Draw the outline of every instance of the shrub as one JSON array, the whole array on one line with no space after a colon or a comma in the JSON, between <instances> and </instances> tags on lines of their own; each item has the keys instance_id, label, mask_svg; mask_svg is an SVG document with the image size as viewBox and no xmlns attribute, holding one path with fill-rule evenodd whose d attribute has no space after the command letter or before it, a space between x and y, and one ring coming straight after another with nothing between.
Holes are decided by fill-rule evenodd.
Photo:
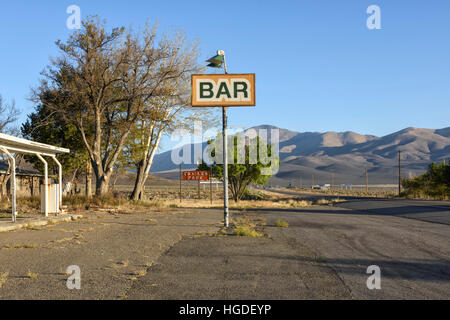
<instances>
[{"instance_id":1,"label":"shrub","mask_svg":"<svg viewBox=\"0 0 450 320\"><path fill-rule=\"evenodd\" d=\"M28 269L27 277L30 279L35 279L39 276L37 274L32 272L29 270Z\"/></svg>"},{"instance_id":2,"label":"shrub","mask_svg":"<svg viewBox=\"0 0 450 320\"><path fill-rule=\"evenodd\" d=\"M426 173L417 177L409 179L402 179L402 185L404 189L403 195L416 197L425 196L443 200L450 198L450 165L443 162L439 164L435 163L430 164Z\"/></svg>"},{"instance_id":3,"label":"shrub","mask_svg":"<svg viewBox=\"0 0 450 320\"><path fill-rule=\"evenodd\" d=\"M3 272L5 273L0 273L0 288L2 288L2 286L6 283L9 273L7 272Z\"/></svg>"},{"instance_id":4,"label":"shrub","mask_svg":"<svg viewBox=\"0 0 450 320\"><path fill-rule=\"evenodd\" d=\"M264 234L255 230L257 224L253 222L247 217L244 218L241 218L236 220L235 225L235 227L233 231L233 235L237 236L256 237L262 237L263 235Z\"/></svg>"},{"instance_id":5,"label":"shrub","mask_svg":"<svg viewBox=\"0 0 450 320\"><path fill-rule=\"evenodd\" d=\"M233 231L233 235L237 236L256 237L261 237L264 235L249 226L241 225L238 226L237 225Z\"/></svg>"},{"instance_id":6,"label":"shrub","mask_svg":"<svg viewBox=\"0 0 450 320\"><path fill-rule=\"evenodd\" d=\"M276 221L275 226L278 227L288 227L289 225L290 224L286 221L280 220L280 219Z\"/></svg>"}]
</instances>

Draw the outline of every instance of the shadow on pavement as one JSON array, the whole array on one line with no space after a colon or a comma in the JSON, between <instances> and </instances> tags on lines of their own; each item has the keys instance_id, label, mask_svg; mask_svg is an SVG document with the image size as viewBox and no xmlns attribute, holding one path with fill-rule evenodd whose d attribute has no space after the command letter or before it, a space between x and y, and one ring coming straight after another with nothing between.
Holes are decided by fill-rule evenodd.
<instances>
[{"instance_id":1,"label":"shadow on pavement","mask_svg":"<svg viewBox=\"0 0 450 320\"><path fill-rule=\"evenodd\" d=\"M293 255L292 256L284 255L277 256L275 255L256 255L248 254L243 256L250 258L260 258L286 260L290 260L302 263L316 263L318 262L330 264L331 266L339 268L339 271L348 274L361 274L361 269L366 270L368 266L373 265L380 266L382 277L395 279L416 280L423 280L435 282L446 282L450 283L450 261L441 261L426 259L418 259L415 261L403 261L399 260L395 261L391 261L367 259L318 259Z\"/></svg>"}]
</instances>

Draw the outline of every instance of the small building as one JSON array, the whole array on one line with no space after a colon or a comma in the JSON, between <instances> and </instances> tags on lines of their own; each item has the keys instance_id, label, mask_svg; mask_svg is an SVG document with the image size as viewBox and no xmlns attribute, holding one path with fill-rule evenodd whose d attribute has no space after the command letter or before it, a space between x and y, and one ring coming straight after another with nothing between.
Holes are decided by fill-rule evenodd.
<instances>
[{"instance_id":1,"label":"small building","mask_svg":"<svg viewBox=\"0 0 450 320\"><path fill-rule=\"evenodd\" d=\"M39 195L39 187L42 182L44 176L38 171L33 168L31 164L26 163L25 165L16 168L16 191L18 196L35 196ZM0 200L5 197L11 194L11 180L7 178L9 167L8 163L4 161L0 160Z\"/></svg>"}]
</instances>

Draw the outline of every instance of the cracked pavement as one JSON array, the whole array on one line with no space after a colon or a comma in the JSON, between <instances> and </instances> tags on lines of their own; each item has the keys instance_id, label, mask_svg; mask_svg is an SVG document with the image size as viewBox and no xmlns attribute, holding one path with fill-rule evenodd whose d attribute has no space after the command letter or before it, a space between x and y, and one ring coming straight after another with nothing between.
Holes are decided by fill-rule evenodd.
<instances>
[{"instance_id":1,"label":"cracked pavement","mask_svg":"<svg viewBox=\"0 0 450 320\"><path fill-rule=\"evenodd\" d=\"M144 214L82 213L88 218L70 222L0 234L0 274L9 272L0 291L1 299L279 299L450 299L450 225L411 219L390 213L373 215L343 207L317 206L308 208L287 209L271 209L234 211L232 215L245 215L260 223L265 236L260 238L240 237L218 234L223 216L221 209L165 209ZM70 265L78 265L81 269L81 290L67 290L65 269ZM369 290L365 284L369 275L366 271L369 265L378 265L381 269L381 290ZM283 228L274 226L278 219L288 222L290 226ZM28 271L37 275L34 280L28 276Z\"/></svg>"}]
</instances>

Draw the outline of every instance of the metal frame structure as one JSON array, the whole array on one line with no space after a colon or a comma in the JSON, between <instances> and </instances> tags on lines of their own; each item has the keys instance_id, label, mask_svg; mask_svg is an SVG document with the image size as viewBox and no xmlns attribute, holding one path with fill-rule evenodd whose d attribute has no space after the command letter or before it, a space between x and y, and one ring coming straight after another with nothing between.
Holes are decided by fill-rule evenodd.
<instances>
[{"instance_id":1,"label":"metal frame structure","mask_svg":"<svg viewBox=\"0 0 450 320\"><path fill-rule=\"evenodd\" d=\"M47 156L53 159L53 161L58 165L59 193L59 203L61 208L62 196L62 166L56 157L57 154L64 153L70 153L69 149L62 148L32 141L0 133L0 151L6 154L9 160L10 171L12 175L11 180L12 208L12 221L15 222L17 213L16 210L16 164L15 159L12 153L32 154L37 156L44 165L44 208L45 216L48 217L48 163L42 156Z\"/></svg>"}]
</instances>

